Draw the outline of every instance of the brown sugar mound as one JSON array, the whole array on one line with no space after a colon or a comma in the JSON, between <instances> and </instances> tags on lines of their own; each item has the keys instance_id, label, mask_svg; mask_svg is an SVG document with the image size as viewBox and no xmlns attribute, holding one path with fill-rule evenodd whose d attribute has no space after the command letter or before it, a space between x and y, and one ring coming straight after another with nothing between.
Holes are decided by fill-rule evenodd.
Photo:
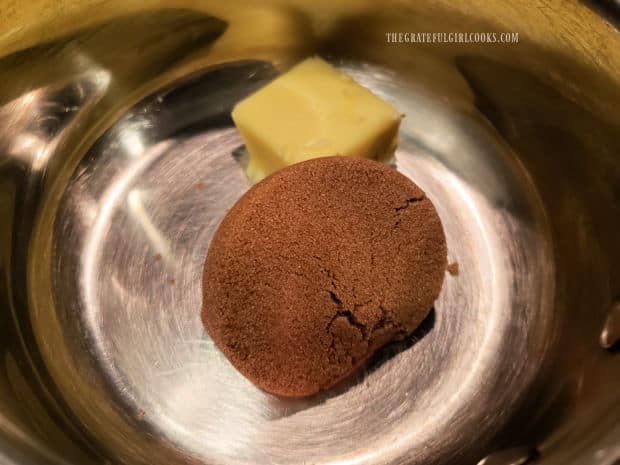
<instances>
[{"instance_id":1,"label":"brown sugar mound","mask_svg":"<svg viewBox=\"0 0 620 465\"><path fill-rule=\"evenodd\" d=\"M346 157L330 157L310 160L284 168L253 187L229 211L213 238L204 267L202 321L213 341L240 372L265 391L282 396L305 396L326 389L353 372L375 351L387 342L408 336L427 315L440 291L447 263L446 243L440 220L431 202L420 188L400 173L378 162Z\"/></svg>"}]
</instances>

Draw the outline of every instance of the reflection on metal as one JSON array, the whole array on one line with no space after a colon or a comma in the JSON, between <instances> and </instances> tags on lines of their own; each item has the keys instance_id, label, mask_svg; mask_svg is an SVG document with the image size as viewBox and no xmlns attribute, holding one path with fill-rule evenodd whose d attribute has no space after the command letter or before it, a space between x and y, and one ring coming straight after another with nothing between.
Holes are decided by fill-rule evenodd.
<instances>
[{"instance_id":1,"label":"reflection on metal","mask_svg":"<svg viewBox=\"0 0 620 465\"><path fill-rule=\"evenodd\" d=\"M434 202L442 218L451 253L467 271L447 282L436 307L437 320L431 331L412 348L388 358L364 374L364 384L355 378L339 390L302 401L278 400L259 391L227 364L204 333L198 314L201 304L201 270L210 238L223 215L249 186L243 171L233 154L241 142L228 117L232 104L274 75L262 61L222 66L165 94L165 98L151 97L120 119L88 154L67 185L54 221L51 262L55 274L51 289L59 321L69 321L56 336L49 332L48 313L40 313L35 323L40 338L56 340L55 352L67 350L78 365L52 363L64 392L73 392L69 402L84 422L117 451L127 447L127 440L107 425L117 421L114 409L126 409L142 419L140 425L122 420L119 426L129 432L132 448L150 449L143 434L144 423L161 431L157 444L161 462L181 459L183 455L210 463L229 457L231 462L247 460L253 463L285 462L290 450L318 463L332 456L353 463L375 464L391 453L424 464L445 447L462 448L468 431L475 427L481 436L490 436L502 426L501 417L488 420L488 412L511 409L520 394L530 386L539 366L534 356L546 349L553 279L547 231L532 187L505 147L476 120L468 120L430 97L423 89L401 84L396 92L384 83L398 84L398 77L381 68L339 62L354 77L399 103L402 109L416 108L402 134L396 158L398 168L422 186ZM78 368L81 376L90 365L95 389L89 398L82 395L79 380L65 375ZM80 214L84 199L95 199L99 206L94 223L85 226ZM440 449L423 448L437 427L447 436ZM521 362L504 363L498 356L506 346L524 355ZM449 134L460 150L460 160L453 160L453 145L443 145L442 133ZM472 413L457 429L453 421L464 408ZM88 352L78 349L79 334L87 334ZM345 439L354 435L361 445L351 451ZM144 145L126 144L127 134ZM217 91L224 82L228 85L226 94ZM178 127L182 118L191 130ZM377 409L361 409L373 402ZM501 372L490 369L501 362ZM286 437L287 449L278 448Z\"/></svg>"},{"instance_id":2,"label":"reflection on metal","mask_svg":"<svg viewBox=\"0 0 620 465\"><path fill-rule=\"evenodd\" d=\"M608 312L609 289L618 287L620 192L619 36L597 16L575 1L504 2L473 0L462 10L459 2L399 2L377 5L376 1L309 2L297 0L169 2L108 0L74 15L86 0L61 8L56 19L67 31L15 22L0 39L34 30L29 47L0 59L0 353L24 373L18 384L14 371L0 370L0 455L13 464L45 463L53 456L74 464L111 463L165 465L173 463L371 465L453 464L451 456L470 464L509 437L512 444L541 444L540 461L550 465L607 464L620 440L617 358L608 355L595 343ZM263 394L237 373L215 349L199 323L201 268L211 235L229 206L247 189L240 139L229 118L232 105L304 55L322 53L377 93L392 101L405 115L395 166L423 186L438 208L448 236L451 257L462 266L458 279L447 279L431 331L410 348L390 347L361 375L316 398L287 401ZM484 31L496 25L520 32L520 44L508 47L470 44L386 44L385 31L445 30ZM488 456L484 465L524 463L527 450L517 449ZM612 346L618 335L615 322L602 333L601 345ZM57 11L52 7L32 12L33 23Z\"/></svg>"},{"instance_id":3,"label":"reflection on metal","mask_svg":"<svg viewBox=\"0 0 620 465\"><path fill-rule=\"evenodd\" d=\"M620 299L611 305L607 317L600 335L600 343L603 348L610 349L617 345L620 340Z\"/></svg>"},{"instance_id":4,"label":"reflection on metal","mask_svg":"<svg viewBox=\"0 0 620 465\"><path fill-rule=\"evenodd\" d=\"M46 87L30 91L0 107L0 123L5 129L0 135L0 147L5 157L28 167L35 176L47 165L47 159L54 151L62 135L71 130L71 124L79 113L91 107L105 94L110 79L108 73L102 70L92 70L75 77L74 81L63 84L52 84Z\"/></svg>"},{"instance_id":5,"label":"reflection on metal","mask_svg":"<svg viewBox=\"0 0 620 465\"><path fill-rule=\"evenodd\" d=\"M531 463L533 459L538 456L537 450L527 447L519 447L496 452L487 456L478 463L478 465L525 465Z\"/></svg>"}]
</instances>

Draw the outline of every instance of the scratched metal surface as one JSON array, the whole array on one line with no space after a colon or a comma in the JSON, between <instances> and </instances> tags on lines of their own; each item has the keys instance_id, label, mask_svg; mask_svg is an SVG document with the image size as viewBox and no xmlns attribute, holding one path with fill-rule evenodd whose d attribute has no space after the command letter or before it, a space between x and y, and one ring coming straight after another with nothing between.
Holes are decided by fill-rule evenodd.
<instances>
[{"instance_id":1,"label":"scratched metal surface","mask_svg":"<svg viewBox=\"0 0 620 465\"><path fill-rule=\"evenodd\" d=\"M149 98L121 119L91 150L71 177L56 217L52 239L53 293L59 318L63 321L65 348L81 363L92 365L98 403L85 396L72 399L84 423L111 442L114 431L102 426L102 411L111 403L130 414L137 436L148 430L157 431L157 444L171 454L190 457L200 462L234 464L300 463L421 464L482 442L501 426L503 419L492 412L510 411L532 382L540 366L534 358L546 350L554 272L543 214L525 175L512 156L479 119L451 112L416 86L406 86L386 70L350 64L347 70L363 84L394 102L406 115L395 165L425 190L438 209L446 232L451 261L459 264L459 276L447 275L433 318L416 342L406 347L390 347L367 369L336 390L305 400L283 400L263 393L235 371L214 346L200 323L201 272L210 239L223 215L249 186L239 160L232 154L243 143L229 120L230 105L253 88L243 77L270 73L265 63L228 66L192 81L190 91L177 90ZM244 83L230 88L224 99L217 91L224 81ZM141 447L134 441L116 447Z\"/></svg>"},{"instance_id":2,"label":"scratched metal surface","mask_svg":"<svg viewBox=\"0 0 620 465\"><path fill-rule=\"evenodd\" d=\"M620 366L617 359L620 334L620 222L620 103L615 68L618 36L597 15L571 1L566 6L532 9L530 3L486 3L479 11L509 22L519 16L525 23L519 46L385 44L385 30L485 30L490 26L476 17L427 9L424 2L394 2L394 11L365 1L262 3L201 3L204 11L182 9L125 10L110 0L98 24L0 59L0 365L0 460L19 465L42 464L379 464L612 465L620 458ZM422 186L437 206L448 236L450 260L459 263L459 275L448 275L433 315L408 343L387 347L351 380L315 398L287 402L264 394L239 375L214 348L200 325L200 271L212 232L228 207L247 189L242 144L228 116L233 103L303 57L319 51L405 113L395 166ZM553 10L554 27L545 23Z\"/></svg>"}]
</instances>

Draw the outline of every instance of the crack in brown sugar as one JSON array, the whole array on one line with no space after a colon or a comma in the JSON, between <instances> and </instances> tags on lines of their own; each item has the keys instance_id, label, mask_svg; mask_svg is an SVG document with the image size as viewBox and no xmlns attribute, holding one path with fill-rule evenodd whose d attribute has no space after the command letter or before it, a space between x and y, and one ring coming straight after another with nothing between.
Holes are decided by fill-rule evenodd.
<instances>
[{"instance_id":1,"label":"crack in brown sugar","mask_svg":"<svg viewBox=\"0 0 620 465\"><path fill-rule=\"evenodd\" d=\"M398 212L407 208L412 204L422 201L427 197L423 195L418 197L414 197L406 199L405 204L401 206L395 207L394 211Z\"/></svg>"}]
</instances>

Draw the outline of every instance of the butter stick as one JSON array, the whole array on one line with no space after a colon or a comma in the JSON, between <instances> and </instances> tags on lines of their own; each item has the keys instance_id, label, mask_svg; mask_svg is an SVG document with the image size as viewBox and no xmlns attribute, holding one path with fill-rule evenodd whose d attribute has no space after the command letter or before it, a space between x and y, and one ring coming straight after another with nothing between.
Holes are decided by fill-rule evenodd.
<instances>
[{"instance_id":1,"label":"butter stick","mask_svg":"<svg viewBox=\"0 0 620 465\"><path fill-rule=\"evenodd\" d=\"M245 143L249 154L247 173L250 179L258 181L285 166L313 158L337 155L343 155L383 160L391 157L397 145L400 115L392 106L349 77L319 58L309 58L300 63L236 105L232 113L233 120Z\"/></svg>"}]
</instances>

